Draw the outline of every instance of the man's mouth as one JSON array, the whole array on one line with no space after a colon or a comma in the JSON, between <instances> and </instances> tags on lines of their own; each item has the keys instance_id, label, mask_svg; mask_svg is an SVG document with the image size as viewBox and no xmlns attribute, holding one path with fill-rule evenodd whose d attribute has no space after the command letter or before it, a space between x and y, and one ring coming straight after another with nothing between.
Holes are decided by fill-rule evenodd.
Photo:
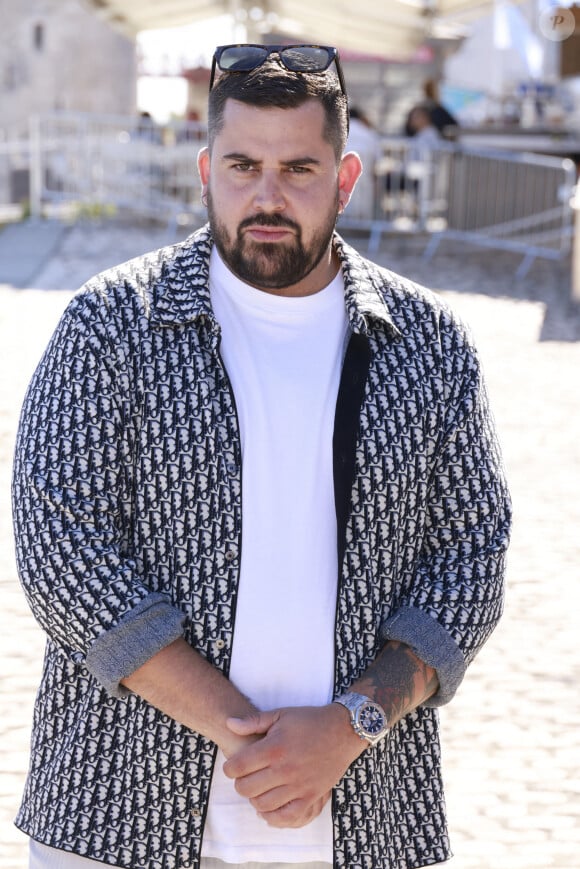
<instances>
[{"instance_id":1,"label":"man's mouth","mask_svg":"<svg viewBox=\"0 0 580 869\"><path fill-rule=\"evenodd\" d=\"M244 235L248 238L257 243L272 244L286 240L291 236L300 236L300 227L290 220L279 215L267 215L263 214L248 218L242 222L239 228L239 234Z\"/></svg>"},{"instance_id":2,"label":"man's mouth","mask_svg":"<svg viewBox=\"0 0 580 869\"><path fill-rule=\"evenodd\" d=\"M292 228L285 226L274 226L250 225L243 232L254 241L262 243L272 243L282 241L290 235L294 234Z\"/></svg>"}]
</instances>

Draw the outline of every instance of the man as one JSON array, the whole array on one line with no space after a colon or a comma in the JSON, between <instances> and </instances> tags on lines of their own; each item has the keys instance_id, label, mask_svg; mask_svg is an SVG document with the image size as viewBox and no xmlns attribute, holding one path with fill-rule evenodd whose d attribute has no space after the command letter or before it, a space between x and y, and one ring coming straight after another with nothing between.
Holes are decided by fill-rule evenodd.
<instances>
[{"instance_id":1,"label":"man","mask_svg":"<svg viewBox=\"0 0 580 869\"><path fill-rule=\"evenodd\" d=\"M420 154L428 151L440 144L441 139L436 127L433 123L429 112L427 108L423 106L417 106L411 112L409 118L409 125L413 132L413 138L412 147L416 148L417 152Z\"/></svg>"},{"instance_id":2,"label":"man","mask_svg":"<svg viewBox=\"0 0 580 869\"><path fill-rule=\"evenodd\" d=\"M427 111L429 115L430 121L440 136L445 139L453 139L456 135L459 125L458 121L445 107L440 101L438 83L432 79L427 79L423 85L423 91L424 99L415 107L411 109L406 119L404 129L405 135L410 136L416 135L417 131L416 127L412 122L412 115L415 108L421 108Z\"/></svg>"},{"instance_id":3,"label":"man","mask_svg":"<svg viewBox=\"0 0 580 869\"><path fill-rule=\"evenodd\" d=\"M501 614L503 565L509 526L508 500L477 359L467 333L441 301L428 292L362 259L333 232L361 171L357 154L344 155L348 105L334 49L237 46L216 51L209 104L209 146L198 159L210 224L186 241L94 278L68 307L25 397L15 463L14 504L19 570L32 608L48 634L46 662L35 714L31 767L17 824L31 836L32 866L89 867L99 862L118 867L322 866L412 869L449 857L440 773L436 707L451 699L468 665Z\"/></svg>"},{"instance_id":4,"label":"man","mask_svg":"<svg viewBox=\"0 0 580 869\"><path fill-rule=\"evenodd\" d=\"M382 156L381 137L364 113L354 107L349 107L349 133L346 145L348 151L355 151L361 159L364 169L357 181L356 187L349 201L348 212L349 220L371 220L375 215L376 185L375 169Z\"/></svg>"}]
</instances>

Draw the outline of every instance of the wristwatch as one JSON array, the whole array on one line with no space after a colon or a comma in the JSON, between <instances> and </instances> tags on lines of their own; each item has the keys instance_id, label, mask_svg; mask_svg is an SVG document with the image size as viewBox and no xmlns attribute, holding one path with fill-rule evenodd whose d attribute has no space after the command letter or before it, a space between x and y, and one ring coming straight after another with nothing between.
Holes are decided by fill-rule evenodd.
<instances>
[{"instance_id":1,"label":"wristwatch","mask_svg":"<svg viewBox=\"0 0 580 869\"><path fill-rule=\"evenodd\" d=\"M351 716L351 723L355 731L361 739L366 740L374 747L386 734L388 730L387 717L381 705L364 695L353 692L348 692L333 700L349 709Z\"/></svg>"}]
</instances>

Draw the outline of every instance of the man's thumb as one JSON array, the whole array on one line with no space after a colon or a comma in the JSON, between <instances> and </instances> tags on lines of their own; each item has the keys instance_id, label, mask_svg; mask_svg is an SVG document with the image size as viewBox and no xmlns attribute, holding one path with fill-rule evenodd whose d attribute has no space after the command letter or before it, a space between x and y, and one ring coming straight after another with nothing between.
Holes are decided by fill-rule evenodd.
<instances>
[{"instance_id":1,"label":"man's thumb","mask_svg":"<svg viewBox=\"0 0 580 869\"><path fill-rule=\"evenodd\" d=\"M237 735L244 736L266 734L276 719L276 713L269 711L267 712L261 712L244 718L234 717L228 718L226 723L229 730Z\"/></svg>"}]
</instances>

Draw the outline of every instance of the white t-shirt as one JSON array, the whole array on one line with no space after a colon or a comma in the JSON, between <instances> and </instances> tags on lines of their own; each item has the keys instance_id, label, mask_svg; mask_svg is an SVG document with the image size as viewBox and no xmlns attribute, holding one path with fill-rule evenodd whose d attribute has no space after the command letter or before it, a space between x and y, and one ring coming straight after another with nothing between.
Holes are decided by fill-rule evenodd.
<instances>
[{"instance_id":1,"label":"white t-shirt","mask_svg":"<svg viewBox=\"0 0 580 869\"><path fill-rule=\"evenodd\" d=\"M335 409L347 328L341 272L324 290L306 297L280 297L254 288L238 280L225 266L214 247L210 264L211 301L222 330L221 354L235 394L242 444L242 534L241 567L230 678L261 710L298 705L324 705L332 700L337 570L337 545L333 477L332 441ZM331 805L312 823L300 829L275 829L265 823L221 771L225 756L219 751L213 779L202 854L229 862L333 862Z\"/></svg>"}]
</instances>

